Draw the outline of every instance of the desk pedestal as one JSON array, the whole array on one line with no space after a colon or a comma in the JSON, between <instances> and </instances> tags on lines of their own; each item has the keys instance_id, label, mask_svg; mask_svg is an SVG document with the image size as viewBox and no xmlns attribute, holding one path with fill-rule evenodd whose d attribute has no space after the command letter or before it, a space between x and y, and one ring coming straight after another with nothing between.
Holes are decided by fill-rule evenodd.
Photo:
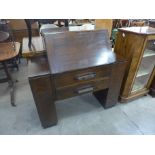
<instances>
[{"instance_id":1,"label":"desk pedestal","mask_svg":"<svg viewBox=\"0 0 155 155\"><path fill-rule=\"evenodd\" d=\"M55 101L60 99L58 98L56 94L57 94L57 88L54 77L50 74L46 58L40 57L39 57L32 59L32 60L29 64L29 81L33 95L35 102L42 126L45 128L55 125L56 125L57 121L57 117L55 105ZM99 87L96 92L96 90L93 91L94 96L96 97L104 108L108 108L113 106L117 103L120 89L122 80L124 75L125 63L120 62L122 63L117 63L111 64L108 67L109 73L108 80L108 84L103 85L104 90ZM105 65L106 66L102 66L101 70L104 72L105 70L107 73L107 66ZM62 96L67 99L67 96ZM84 86L85 82L81 84ZM88 83L87 80L86 83Z\"/></svg>"}]
</instances>

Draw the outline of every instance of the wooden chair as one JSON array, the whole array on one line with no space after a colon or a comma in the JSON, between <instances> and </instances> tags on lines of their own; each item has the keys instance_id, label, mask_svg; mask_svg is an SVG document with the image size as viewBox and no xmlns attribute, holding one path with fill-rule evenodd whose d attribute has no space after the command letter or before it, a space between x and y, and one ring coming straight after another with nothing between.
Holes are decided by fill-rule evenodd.
<instances>
[{"instance_id":1,"label":"wooden chair","mask_svg":"<svg viewBox=\"0 0 155 155\"><path fill-rule=\"evenodd\" d=\"M6 75L6 78L4 79L0 79L0 83L7 82L9 83L10 91L11 101L11 105L14 106L15 106L14 91L14 82L10 72L9 71L7 62L11 60L18 56L20 48L20 43L16 42L14 44L11 42L3 42L5 43L0 43L0 62L2 65L2 67L0 69L3 69ZM2 41L7 38L7 33L3 32L1 32L0 35L0 40Z\"/></svg>"}]
</instances>

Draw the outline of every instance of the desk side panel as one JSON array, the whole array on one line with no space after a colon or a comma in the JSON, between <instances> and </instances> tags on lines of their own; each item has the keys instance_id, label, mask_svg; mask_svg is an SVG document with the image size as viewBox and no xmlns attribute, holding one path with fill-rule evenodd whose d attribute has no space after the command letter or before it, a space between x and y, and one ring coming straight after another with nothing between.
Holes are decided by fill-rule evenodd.
<instances>
[{"instance_id":1,"label":"desk side panel","mask_svg":"<svg viewBox=\"0 0 155 155\"><path fill-rule=\"evenodd\" d=\"M49 71L47 60L45 57L36 57L38 58L34 58L30 63L29 61L29 68L28 66L29 72L29 81L32 92L37 109L42 126L45 128L56 124L57 122L56 110L54 102L55 96L55 88L53 83L52 85L52 80L51 75Z\"/></svg>"}]
</instances>

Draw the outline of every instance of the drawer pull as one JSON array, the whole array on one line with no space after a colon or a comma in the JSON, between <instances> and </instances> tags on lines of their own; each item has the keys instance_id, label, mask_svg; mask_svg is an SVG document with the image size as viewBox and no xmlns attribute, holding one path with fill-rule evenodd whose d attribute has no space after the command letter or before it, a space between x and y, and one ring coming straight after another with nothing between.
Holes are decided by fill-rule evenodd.
<instances>
[{"instance_id":1,"label":"drawer pull","mask_svg":"<svg viewBox=\"0 0 155 155\"><path fill-rule=\"evenodd\" d=\"M76 93L80 94L84 93L93 92L94 88L93 86L88 86L90 87L85 87L77 89L76 92Z\"/></svg>"},{"instance_id":2,"label":"drawer pull","mask_svg":"<svg viewBox=\"0 0 155 155\"><path fill-rule=\"evenodd\" d=\"M96 74L97 73L92 72L82 75L77 75L75 78L78 80L87 80L93 78L95 78Z\"/></svg>"}]
</instances>

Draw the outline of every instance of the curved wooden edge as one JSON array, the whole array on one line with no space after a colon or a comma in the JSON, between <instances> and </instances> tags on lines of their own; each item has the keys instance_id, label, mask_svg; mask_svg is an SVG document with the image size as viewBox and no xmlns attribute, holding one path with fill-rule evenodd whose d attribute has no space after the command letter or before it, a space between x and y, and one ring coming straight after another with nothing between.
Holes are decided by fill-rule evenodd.
<instances>
[{"instance_id":1,"label":"curved wooden edge","mask_svg":"<svg viewBox=\"0 0 155 155\"><path fill-rule=\"evenodd\" d=\"M131 96L125 97L121 96L119 100L121 103L125 103L130 102L136 99L146 95L148 94L149 90L142 90L144 91L134 94L129 95Z\"/></svg>"},{"instance_id":2,"label":"curved wooden edge","mask_svg":"<svg viewBox=\"0 0 155 155\"><path fill-rule=\"evenodd\" d=\"M20 43L18 42L14 42L14 45L13 42L6 42L4 43L0 43L0 61L5 61L15 57L19 54L20 47ZM15 49L14 47L15 44Z\"/></svg>"}]
</instances>

